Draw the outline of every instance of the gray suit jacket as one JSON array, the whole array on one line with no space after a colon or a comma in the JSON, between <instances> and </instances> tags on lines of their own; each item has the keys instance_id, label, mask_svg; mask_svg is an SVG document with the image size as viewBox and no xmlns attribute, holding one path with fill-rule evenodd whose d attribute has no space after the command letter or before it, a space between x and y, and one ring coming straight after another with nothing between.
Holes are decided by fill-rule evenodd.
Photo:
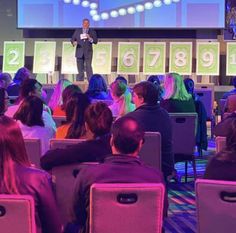
<instances>
[{"instance_id":1,"label":"gray suit jacket","mask_svg":"<svg viewBox=\"0 0 236 233\"><path fill-rule=\"evenodd\" d=\"M84 40L81 40L80 36L83 32L83 29L81 28L77 29L76 29L71 39L71 43L74 43L72 42L77 41L77 44L75 57L80 58L84 57L83 56L87 58L92 57L93 49L92 44L97 44L97 35L95 30L89 28L88 33L93 40L93 42L91 43L88 39Z\"/></svg>"}]
</instances>

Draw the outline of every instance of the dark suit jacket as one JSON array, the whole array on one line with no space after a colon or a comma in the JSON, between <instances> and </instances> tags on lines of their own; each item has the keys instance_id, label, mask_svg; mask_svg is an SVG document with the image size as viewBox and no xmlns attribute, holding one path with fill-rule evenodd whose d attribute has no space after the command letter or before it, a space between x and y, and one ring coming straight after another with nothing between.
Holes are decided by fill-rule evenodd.
<instances>
[{"instance_id":1,"label":"dark suit jacket","mask_svg":"<svg viewBox=\"0 0 236 233\"><path fill-rule=\"evenodd\" d=\"M74 55L78 58L82 58L83 56L89 58L87 57L92 57L93 49L92 44L97 44L97 35L95 30L89 28L88 33L93 40L93 42L91 43L88 39L84 40L81 40L80 36L83 32L83 29L81 28L77 29L76 29L72 37L71 42L77 41L76 54Z\"/></svg>"},{"instance_id":2,"label":"dark suit jacket","mask_svg":"<svg viewBox=\"0 0 236 233\"><path fill-rule=\"evenodd\" d=\"M80 170L79 174L76 180L75 186L74 199L73 211L76 217L77 224L79 225L79 233L89 233L89 212L89 204L90 186L94 183L164 183L163 178L161 172L156 169L149 167L145 165L137 158L133 156L123 155L111 155L105 159L104 163L87 167ZM166 196L164 208L164 215L166 215L168 206L167 194Z\"/></svg>"}]
</instances>

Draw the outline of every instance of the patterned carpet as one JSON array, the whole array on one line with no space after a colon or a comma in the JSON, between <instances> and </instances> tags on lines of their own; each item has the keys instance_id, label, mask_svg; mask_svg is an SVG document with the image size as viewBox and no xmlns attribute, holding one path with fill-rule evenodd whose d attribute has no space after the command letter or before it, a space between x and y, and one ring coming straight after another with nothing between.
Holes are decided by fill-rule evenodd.
<instances>
[{"instance_id":1,"label":"patterned carpet","mask_svg":"<svg viewBox=\"0 0 236 233\"><path fill-rule=\"evenodd\" d=\"M188 166L188 171L189 177L187 183L184 183L184 163L177 163L175 167L179 178L179 183L171 182L169 185L168 198L169 196L169 207L168 218L165 219L164 223L165 233L193 233L197 232L196 210L195 203L195 195L194 188L193 171L191 163ZM203 177L207 161L215 152L215 141L210 139L209 144L208 150L204 152L202 157L200 158L196 152L196 161L197 177L199 178Z\"/></svg>"}]
</instances>

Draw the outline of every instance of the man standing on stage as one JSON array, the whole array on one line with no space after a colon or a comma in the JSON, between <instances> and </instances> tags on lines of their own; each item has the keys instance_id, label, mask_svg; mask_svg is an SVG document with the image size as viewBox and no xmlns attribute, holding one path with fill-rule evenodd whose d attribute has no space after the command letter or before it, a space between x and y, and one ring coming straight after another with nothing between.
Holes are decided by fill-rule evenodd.
<instances>
[{"instance_id":1,"label":"man standing on stage","mask_svg":"<svg viewBox=\"0 0 236 233\"><path fill-rule=\"evenodd\" d=\"M90 23L88 19L83 19L82 24L82 28L76 29L72 37L71 42L73 46L76 46L76 53L75 55L77 59L77 65L78 71L79 73L77 77L77 81L83 81L84 79L84 65L85 65L87 77L88 81L93 74L92 65L91 67L93 52L93 48L92 43L97 44L97 35L95 30L89 28Z\"/></svg>"}]
</instances>

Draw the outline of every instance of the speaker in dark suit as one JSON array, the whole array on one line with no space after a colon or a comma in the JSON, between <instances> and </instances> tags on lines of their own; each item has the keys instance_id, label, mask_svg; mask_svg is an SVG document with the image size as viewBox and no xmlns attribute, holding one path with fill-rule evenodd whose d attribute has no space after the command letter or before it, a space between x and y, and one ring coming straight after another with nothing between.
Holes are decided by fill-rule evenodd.
<instances>
[{"instance_id":1,"label":"speaker in dark suit","mask_svg":"<svg viewBox=\"0 0 236 233\"><path fill-rule=\"evenodd\" d=\"M93 74L92 65L91 66L92 61L93 51L93 44L97 44L97 36L96 31L90 28L89 27L90 24L88 19L83 19L82 28L76 29L71 39L71 43L75 46L76 46L76 53L75 55L77 59L77 65L78 71L79 73L77 77L77 81L83 81L84 79L84 66L85 68L88 81Z\"/></svg>"}]
</instances>

